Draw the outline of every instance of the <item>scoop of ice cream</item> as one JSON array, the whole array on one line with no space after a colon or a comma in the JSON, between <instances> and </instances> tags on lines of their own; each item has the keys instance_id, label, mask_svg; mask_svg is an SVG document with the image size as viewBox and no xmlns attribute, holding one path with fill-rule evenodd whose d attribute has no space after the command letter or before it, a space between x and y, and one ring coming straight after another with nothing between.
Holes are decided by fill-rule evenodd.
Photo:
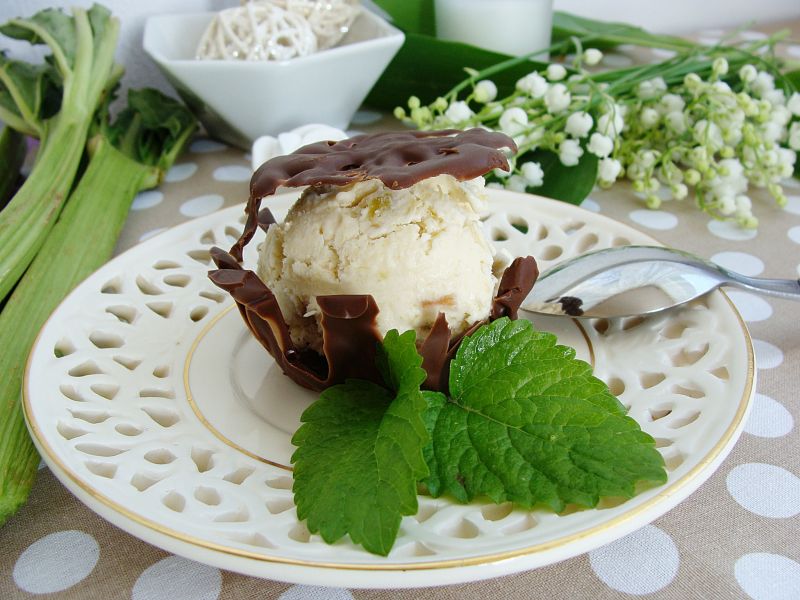
<instances>
[{"instance_id":1,"label":"scoop of ice cream","mask_svg":"<svg viewBox=\"0 0 800 600\"><path fill-rule=\"evenodd\" d=\"M416 331L418 341L425 338L440 312L445 314L452 333L457 335L474 323L489 316L497 281L493 273L493 251L482 231L478 213L484 202L482 178L461 183L448 174L422 180L409 188L391 190L377 179L369 179L346 187L308 188L292 208L283 223L270 226L260 250L258 274L275 295L296 345L321 351L322 340L316 296L344 294L371 294L380 308L376 325L381 335L392 329Z\"/></svg>"}]
</instances>

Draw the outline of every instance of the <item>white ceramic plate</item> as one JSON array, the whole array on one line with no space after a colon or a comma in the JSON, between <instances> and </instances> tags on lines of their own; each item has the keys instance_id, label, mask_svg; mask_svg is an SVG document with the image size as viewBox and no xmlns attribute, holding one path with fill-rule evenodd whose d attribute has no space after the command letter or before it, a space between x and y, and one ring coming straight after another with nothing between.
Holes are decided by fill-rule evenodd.
<instances>
[{"instance_id":1,"label":"white ceramic plate","mask_svg":"<svg viewBox=\"0 0 800 600\"><path fill-rule=\"evenodd\" d=\"M746 328L730 301L719 291L679 312L655 318L580 323L559 317L536 318L537 326L554 332L590 362L645 430L656 438L669 470L669 482L624 503L604 502L599 508L560 515L479 503L462 506L443 499L421 498L419 514L403 519L398 540L388 558L373 556L345 540L328 546L298 522L291 495L290 440L301 412L315 397L283 377L270 358L248 334L230 300L207 280L210 245L230 246L241 228L242 207L236 207L175 227L116 258L85 281L57 309L41 333L28 363L23 403L30 430L45 461L66 486L93 510L128 532L169 551L238 572L291 582L351 587L407 587L446 584L491 577L542 566L588 551L630 532L668 511L707 479L731 449L741 431L755 384L753 352ZM491 238L515 255L534 254L543 268L589 249L632 243L655 243L651 238L608 218L562 203L526 195L491 190L491 211L484 223ZM268 202L281 219L294 197L285 194ZM245 260L254 265L256 243L250 244Z\"/></svg>"}]
</instances>

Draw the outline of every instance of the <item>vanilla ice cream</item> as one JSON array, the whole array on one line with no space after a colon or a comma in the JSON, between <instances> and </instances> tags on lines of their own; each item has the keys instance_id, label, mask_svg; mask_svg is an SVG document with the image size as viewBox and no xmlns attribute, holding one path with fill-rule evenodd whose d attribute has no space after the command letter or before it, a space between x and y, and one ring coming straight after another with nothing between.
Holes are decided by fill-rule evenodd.
<instances>
[{"instance_id":1,"label":"vanilla ice cream","mask_svg":"<svg viewBox=\"0 0 800 600\"><path fill-rule=\"evenodd\" d=\"M416 331L418 341L424 340L440 312L444 313L453 334L457 335L474 323L489 317L497 282L493 271L494 253L482 230L479 213L485 201L483 178L460 182L450 175L441 175L421 180L409 188L390 190L379 179L367 179L346 187L308 188L292 208L283 223L271 225L260 249L258 275L276 296L295 345L322 351L322 336L316 295L371 294L380 309L376 324L382 336L391 329Z\"/></svg>"}]
</instances>

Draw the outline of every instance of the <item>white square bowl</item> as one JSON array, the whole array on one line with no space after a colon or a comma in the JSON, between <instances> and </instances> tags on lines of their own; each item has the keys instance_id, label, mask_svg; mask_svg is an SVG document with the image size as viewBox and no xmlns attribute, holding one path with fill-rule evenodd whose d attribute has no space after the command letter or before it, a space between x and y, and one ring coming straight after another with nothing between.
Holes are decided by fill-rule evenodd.
<instances>
[{"instance_id":1,"label":"white square bowl","mask_svg":"<svg viewBox=\"0 0 800 600\"><path fill-rule=\"evenodd\" d=\"M284 61L196 60L195 53L199 40L215 13L150 16L145 25L143 46L145 51L157 64L179 94L212 136L243 148L249 148L253 140L262 135L274 135L310 122L323 123L344 130L374 84L404 42L403 33L372 12L363 10L353 23L348 33L338 46L306 56Z\"/></svg>"}]
</instances>

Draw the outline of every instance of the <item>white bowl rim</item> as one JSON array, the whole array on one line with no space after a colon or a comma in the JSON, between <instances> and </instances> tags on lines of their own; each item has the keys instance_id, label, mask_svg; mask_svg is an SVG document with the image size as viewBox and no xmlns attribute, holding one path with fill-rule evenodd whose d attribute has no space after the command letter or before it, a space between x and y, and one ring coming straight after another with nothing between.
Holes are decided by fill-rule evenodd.
<instances>
[{"instance_id":1,"label":"white bowl rim","mask_svg":"<svg viewBox=\"0 0 800 600\"><path fill-rule=\"evenodd\" d=\"M211 18L218 13L214 11L187 13L160 14L148 17L145 23L143 38L143 49L152 59L161 64L165 64L186 66L191 65L207 65L216 66L223 65L228 68L270 70L287 68L295 66L372 50L377 47L401 45L406 37L402 31L382 17L364 7L357 18L365 17L385 29L381 35L361 41L334 47L303 56L281 61L249 61L233 59L201 60L194 58L168 58L159 50L152 47L153 26L159 21L175 21L181 18L197 18L204 17Z\"/></svg>"}]
</instances>

